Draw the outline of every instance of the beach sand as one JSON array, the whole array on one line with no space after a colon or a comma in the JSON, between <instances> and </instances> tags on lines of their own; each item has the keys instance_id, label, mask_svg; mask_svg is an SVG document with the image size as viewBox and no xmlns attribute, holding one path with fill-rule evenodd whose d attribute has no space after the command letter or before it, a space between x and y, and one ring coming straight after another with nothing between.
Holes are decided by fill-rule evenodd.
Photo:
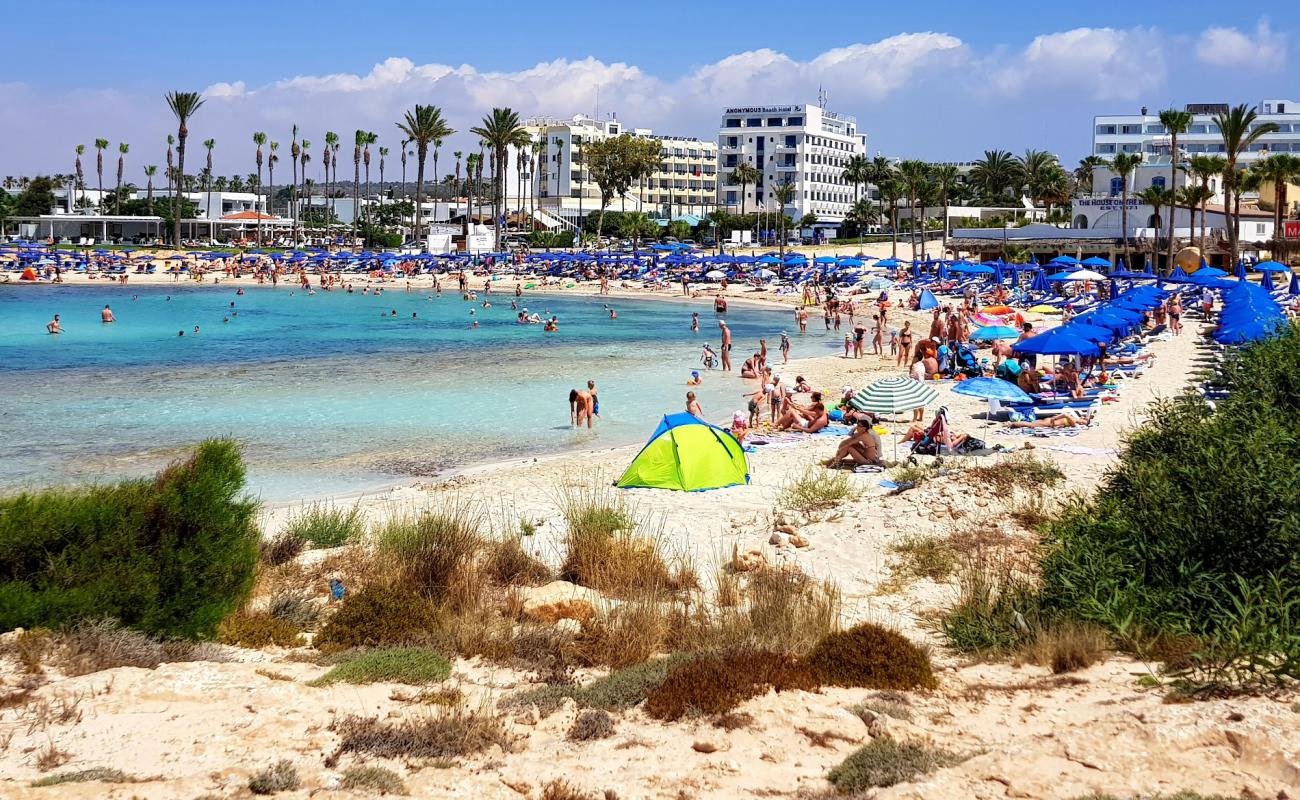
<instances>
[{"instance_id":1,"label":"beach sand","mask_svg":"<svg viewBox=\"0 0 1300 800\"><path fill-rule=\"evenodd\" d=\"M709 573L736 551L760 550L771 564L790 563L842 587L845 623L882 622L931 647L941 687L935 692L910 694L911 721L889 720L890 735L969 756L957 765L871 795L880 798L1070 798L1101 790L1123 796L1183 790L1256 797L1294 796L1300 785L1300 740L1289 696L1173 704L1138 682L1155 668L1120 656L1063 677L1029 664L973 662L946 649L933 627L934 612L957 596L955 582L902 577L891 546L908 539L966 531L1032 546L1036 537L1007 513L1021 498L942 478L896 496L879 485L885 474L848 475L857 496L827 514L791 520L810 546L796 548L784 534L771 543L781 487L835 450L838 437L814 436L801 441L758 447L750 457L752 484L702 493L633 490L627 496L641 519L655 526L670 550L690 558L710 586ZM34 720L30 707L0 711L0 794L7 798L244 796L248 774L283 757L297 764L305 786L283 797L353 797L337 788L340 771L322 765L339 740L329 723L349 713L400 719L420 710L395 698L393 685L307 687L323 668L289 660L286 652L229 649L235 662L166 664L153 671L121 668L70 679L53 674L35 695L45 702L78 697L79 721ZM866 725L847 709L875 694L864 690L826 689L819 692L770 693L739 708L755 717L752 726L728 732L702 721L662 725L636 710L620 715L613 738L586 744L564 739L576 713L572 705L541 721L522 713L510 718L520 742L511 752L491 751L446 769L373 759L403 774L415 797L532 798L552 779L563 778L587 792L615 791L619 798L787 797L826 790L825 773L870 736ZM639 448L624 447L472 466L440 480L407 483L377 494L332 498L336 504L357 503L372 522L465 499L537 524L525 547L554 566L559 561L564 531L559 506L566 487L612 482ZM1046 495L1049 504L1095 487L1151 401L1179 393L1198 354L1194 321L1184 335L1153 343L1154 363L1075 437L1004 437L981 419L987 403L938 388L956 431L1054 459L1068 479ZM818 356L795 359L779 370L831 391L900 372L891 359ZM148 779L135 785L70 784L54 788L27 788L41 774L33 762L49 743L73 757L60 771L108 765ZM452 681L474 702L491 702L529 683L529 675L474 660L457 660ZM264 507L262 525L272 535L301 505ZM728 297L791 305L798 299L728 291ZM615 285L614 297L674 296ZM842 736L817 747L799 728ZM952 459L965 465L991 463L1001 455ZM0 669L6 687L20 679L7 661ZM928 329L928 315L912 314L914 328ZM706 410L711 419L729 418L732 409ZM271 679L257 671L271 669L290 680ZM560 292L594 292L587 284Z\"/></svg>"}]
</instances>

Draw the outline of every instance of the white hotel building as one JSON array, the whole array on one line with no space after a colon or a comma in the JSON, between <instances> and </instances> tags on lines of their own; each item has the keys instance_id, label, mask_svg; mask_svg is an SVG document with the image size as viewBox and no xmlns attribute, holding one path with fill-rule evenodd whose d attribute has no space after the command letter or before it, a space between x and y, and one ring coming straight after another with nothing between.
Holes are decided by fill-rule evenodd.
<instances>
[{"instance_id":1,"label":"white hotel building","mask_svg":"<svg viewBox=\"0 0 1300 800\"><path fill-rule=\"evenodd\" d=\"M730 107L724 110L718 142L719 172L719 205L730 213L765 211L773 213L779 209L771 189L787 180L794 184L794 200L784 208L785 213L797 221L806 214L814 214L822 224L837 228L854 203L854 187L844 180L843 171L850 158L867 153L867 135L859 133L855 117L830 112L814 104ZM761 177L757 183L742 187L731 183L728 176L743 162L758 168Z\"/></svg>"}]
</instances>

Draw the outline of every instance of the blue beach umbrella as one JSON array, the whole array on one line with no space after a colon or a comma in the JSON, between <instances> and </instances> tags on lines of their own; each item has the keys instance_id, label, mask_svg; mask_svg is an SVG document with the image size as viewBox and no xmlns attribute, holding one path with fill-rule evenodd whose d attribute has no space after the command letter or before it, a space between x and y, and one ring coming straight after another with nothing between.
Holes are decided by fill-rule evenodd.
<instances>
[{"instance_id":1,"label":"blue beach umbrella","mask_svg":"<svg viewBox=\"0 0 1300 800\"><path fill-rule=\"evenodd\" d=\"M994 325L977 328L971 335L972 339L980 341L990 341L1000 339L1013 339L1018 337L1019 332L1009 326L1001 325Z\"/></svg>"},{"instance_id":2,"label":"blue beach umbrella","mask_svg":"<svg viewBox=\"0 0 1300 800\"><path fill-rule=\"evenodd\" d=\"M1300 296L1300 274L1293 273L1292 276L1288 292L1292 296Z\"/></svg>"},{"instance_id":3,"label":"blue beach umbrella","mask_svg":"<svg viewBox=\"0 0 1300 800\"><path fill-rule=\"evenodd\" d=\"M877 262L875 266L889 268L897 268L902 263L892 258L888 258Z\"/></svg>"},{"instance_id":4,"label":"blue beach umbrella","mask_svg":"<svg viewBox=\"0 0 1300 800\"><path fill-rule=\"evenodd\" d=\"M1100 351L1099 347L1093 342L1068 330L1068 326L1062 326L1013 344L1013 350L1018 353L1050 355L1097 355Z\"/></svg>"},{"instance_id":5,"label":"blue beach umbrella","mask_svg":"<svg viewBox=\"0 0 1300 800\"><path fill-rule=\"evenodd\" d=\"M999 378L987 377L977 377L958 382L953 388L954 393L986 399L994 399L1006 402L1032 402L1033 398L1014 384Z\"/></svg>"},{"instance_id":6,"label":"blue beach umbrella","mask_svg":"<svg viewBox=\"0 0 1300 800\"><path fill-rule=\"evenodd\" d=\"M1234 274L1235 277L1242 280L1246 279L1247 275L1246 267L1242 261L1238 260Z\"/></svg>"},{"instance_id":7,"label":"blue beach umbrella","mask_svg":"<svg viewBox=\"0 0 1300 800\"><path fill-rule=\"evenodd\" d=\"M1093 267L1101 267L1112 268L1114 265L1110 261L1097 256L1092 256L1080 262L1082 266Z\"/></svg>"},{"instance_id":8,"label":"blue beach umbrella","mask_svg":"<svg viewBox=\"0 0 1300 800\"><path fill-rule=\"evenodd\" d=\"M1255 265L1255 269L1262 272L1289 272L1290 268L1280 263L1273 260L1268 260Z\"/></svg>"},{"instance_id":9,"label":"blue beach umbrella","mask_svg":"<svg viewBox=\"0 0 1300 800\"><path fill-rule=\"evenodd\" d=\"M1274 291L1275 287L1272 278L1272 271L1263 271L1261 279L1261 287L1270 293Z\"/></svg>"},{"instance_id":10,"label":"blue beach umbrella","mask_svg":"<svg viewBox=\"0 0 1300 800\"><path fill-rule=\"evenodd\" d=\"M1059 265L1076 266L1080 264L1079 260L1067 255L1059 255L1051 260L1049 263Z\"/></svg>"},{"instance_id":11,"label":"blue beach umbrella","mask_svg":"<svg viewBox=\"0 0 1300 800\"><path fill-rule=\"evenodd\" d=\"M1061 327L1071 334L1092 342L1103 344L1108 343L1114 339L1114 332L1104 327L1093 325L1083 321L1072 321Z\"/></svg>"}]
</instances>

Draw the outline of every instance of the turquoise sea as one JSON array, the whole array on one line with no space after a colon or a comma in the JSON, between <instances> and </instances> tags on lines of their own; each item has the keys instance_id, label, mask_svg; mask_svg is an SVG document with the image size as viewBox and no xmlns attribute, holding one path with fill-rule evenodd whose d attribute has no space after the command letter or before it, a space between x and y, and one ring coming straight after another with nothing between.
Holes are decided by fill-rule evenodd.
<instances>
[{"instance_id":1,"label":"turquoise sea","mask_svg":"<svg viewBox=\"0 0 1300 800\"><path fill-rule=\"evenodd\" d=\"M561 323L558 334L516 322L511 283L490 295L491 309L449 293L439 298L398 288L376 296L337 290L309 295L297 288L248 288L241 297L229 286L98 287L74 286L0 287L0 490L147 474L206 436L232 436L244 444L252 490L272 502L368 490L466 465L563 451L643 442L664 413L683 410L689 370L700 368L701 345L718 343L717 315L707 306L666 302L526 295L519 304ZM734 332L736 368L764 335L775 352L781 330L792 330L791 313L733 307L726 317ZM697 391L708 419L719 423L744 406L745 381L713 371ZM592 431L569 427L568 391L596 380L602 415ZM795 339L795 355L823 354L838 345L831 336L812 333ZM67 333L47 335L44 326L57 312ZM100 310L110 304L118 323L101 325ZM700 311L701 333L690 332L691 311ZM618 311L618 320L609 320L605 302ZM471 329L471 310L481 326Z\"/></svg>"}]
</instances>

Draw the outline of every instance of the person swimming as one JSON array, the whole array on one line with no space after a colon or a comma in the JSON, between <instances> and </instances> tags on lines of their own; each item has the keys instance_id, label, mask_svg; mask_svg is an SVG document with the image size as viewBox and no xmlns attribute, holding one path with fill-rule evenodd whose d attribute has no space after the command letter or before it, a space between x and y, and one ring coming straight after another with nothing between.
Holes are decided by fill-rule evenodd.
<instances>
[{"instance_id":1,"label":"person swimming","mask_svg":"<svg viewBox=\"0 0 1300 800\"><path fill-rule=\"evenodd\" d=\"M47 323L46 327L47 329L47 333L53 335L61 334L64 330L61 324L59 315L55 314L51 322Z\"/></svg>"},{"instance_id":2,"label":"person swimming","mask_svg":"<svg viewBox=\"0 0 1300 800\"><path fill-rule=\"evenodd\" d=\"M702 384L702 380L699 371L692 371L686 385L694 386L698 386Z\"/></svg>"}]
</instances>

